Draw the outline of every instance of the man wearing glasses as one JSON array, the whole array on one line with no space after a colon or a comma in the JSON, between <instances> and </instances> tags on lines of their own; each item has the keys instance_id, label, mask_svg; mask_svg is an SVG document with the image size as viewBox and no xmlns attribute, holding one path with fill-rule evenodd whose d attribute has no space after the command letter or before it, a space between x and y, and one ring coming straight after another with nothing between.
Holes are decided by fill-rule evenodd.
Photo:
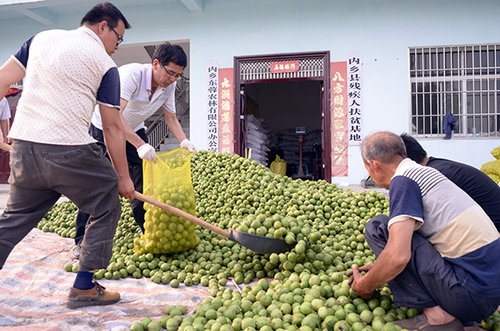
<instances>
[{"instance_id":1,"label":"man wearing glasses","mask_svg":"<svg viewBox=\"0 0 500 331\"><path fill-rule=\"evenodd\" d=\"M187 138L176 116L175 99L176 82L181 76L183 71L187 64L187 58L183 49L179 46L165 42L157 47L153 55L152 63L148 64L133 63L124 65L119 68L121 89L120 96L120 112L127 139L126 149L129 171L136 190L142 193L143 187L142 159L156 161L155 149L148 142L144 124L144 121L162 107L166 122L169 129L180 143L180 148L185 148L192 152L196 152L196 148ZM80 245L85 233L85 228L89 215L80 210L76 220L76 230L74 254L78 258L80 251ZM98 140L103 141L101 114L97 108L93 115L90 131L93 137ZM144 210L142 201L132 199L131 205L135 221L144 232Z\"/></svg>"},{"instance_id":2,"label":"man wearing glasses","mask_svg":"<svg viewBox=\"0 0 500 331\"><path fill-rule=\"evenodd\" d=\"M119 195L133 199L134 187L130 178L126 161L124 131L119 114L120 100L120 85L118 69L110 56L117 48L118 44L129 24L121 12L112 3L100 3L95 6L83 17L80 28L73 30L52 30L41 32L29 39L0 69L0 98L6 94L11 84L24 78L24 89L9 136L13 141L10 157L11 172L9 197L6 209L0 217L0 270L15 245L23 239L63 194L79 207L90 214L87 231L83 239L78 273L69 294L67 306L71 308L116 303L120 298L120 293L107 291L93 280L93 271L107 267L112 254L113 239L121 212ZM104 134L112 163L104 157L105 149L102 144L89 136L88 131L93 112L97 103L100 108Z\"/></svg>"}]
</instances>

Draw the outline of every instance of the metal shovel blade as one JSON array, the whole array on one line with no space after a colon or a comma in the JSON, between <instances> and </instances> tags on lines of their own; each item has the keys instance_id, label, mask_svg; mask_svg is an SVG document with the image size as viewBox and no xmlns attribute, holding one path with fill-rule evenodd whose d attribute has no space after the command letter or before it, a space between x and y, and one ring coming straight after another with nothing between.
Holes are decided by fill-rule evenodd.
<instances>
[{"instance_id":1,"label":"metal shovel blade","mask_svg":"<svg viewBox=\"0 0 500 331\"><path fill-rule=\"evenodd\" d=\"M240 244L255 252L259 254L278 253L283 251L287 251L293 248L296 244L296 242L289 244L283 239L271 238L263 236L256 235L244 232L240 232L229 228L229 234L228 239Z\"/></svg>"},{"instance_id":2,"label":"metal shovel blade","mask_svg":"<svg viewBox=\"0 0 500 331\"><path fill-rule=\"evenodd\" d=\"M156 199L146 196L138 192L135 192L135 198L139 200L153 205L175 215L183 218L205 228L222 236L223 237L240 244L259 254L276 253L288 250L294 247L296 243L288 244L282 239L272 238L241 232L231 229L228 231L209 223L179 209L156 200Z\"/></svg>"}]
</instances>

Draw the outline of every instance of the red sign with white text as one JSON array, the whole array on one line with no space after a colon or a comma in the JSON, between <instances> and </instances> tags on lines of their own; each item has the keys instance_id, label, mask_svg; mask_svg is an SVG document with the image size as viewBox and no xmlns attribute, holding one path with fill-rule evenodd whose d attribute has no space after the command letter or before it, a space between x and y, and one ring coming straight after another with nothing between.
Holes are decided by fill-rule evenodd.
<instances>
[{"instance_id":1,"label":"red sign with white text","mask_svg":"<svg viewBox=\"0 0 500 331\"><path fill-rule=\"evenodd\" d=\"M331 169L332 177L344 176L348 176L348 109L347 76L347 62L331 62L331 69L331 119L332 139L331 144L332 148L331 152L332 158Z\"/></svg>"},{"instance_id":2,"label":"red sign with white text","mask_svg":"<svg viewBox=\"0 0 500 331\"><path fill-rule=\"evenodd\" d=\"M234 154L234 97L233 68L222 68L218 70L219 96L219 152Z\"/></svg>"},{"instance_id":3,"label":"red sign with white text","mask_svg":"<svg viewBox=\"0 0 500 331\"><path fill-rule=\"evenodd\" d=\"M281 61L279 62L271 62L270 67L271 74L272 73L281 73L298 72L299 70L299 61Z\"/></svg>"}]
</instances>

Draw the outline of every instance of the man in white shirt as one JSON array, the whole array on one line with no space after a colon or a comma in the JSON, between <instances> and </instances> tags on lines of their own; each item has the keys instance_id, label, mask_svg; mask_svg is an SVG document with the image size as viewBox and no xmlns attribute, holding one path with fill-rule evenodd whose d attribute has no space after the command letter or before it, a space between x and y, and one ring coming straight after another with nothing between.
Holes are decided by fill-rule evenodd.
<instances>
[{"instance_id":1,"label":"man in white shirt","mask_svg":"<svg viewBox=\"0 0 500 331\"><path fill-rule=\"evenodd\" d=\"M9 122L10 117L11 119L10 107L6 98L5 97L0 100L0 127L2 135L3 141L4 143L8 143L8 137L7 137L9 130L10 123Z\"/></svg>"},{"instance_id":2,"label":"man in white shirt","mask_svg":"<svg viewBox=\"0 0 500 331\"><path fill-rule=\"evenodd\" d=\"M142 193L143 187L142 159L156 161L155 148L148 144L144 121L160 109L163 109L166 122L169 129L180 143L180 148L185 148L192 152L196 151L195 147L187 138L176 116L175 99L176 81L181 75L187 64L187 58L183 49L179 46L165 42L157 47L153 55L152 63L148 64L133 63L124 65L119 68L120 80L120 112L123 125L125 129L127 142L126 147L129 171L136 190ZM75 256L79 256L80 250L79 246L85 233L85 228L89 215L80 210L76 219ZM97 108L93 114L90 132L96 140L103 141L101 114ZM136 200L132 200L131 205L135 221L144 232L144 213L143 202Z\"/></svg>"},{"instance_id":3,"label":"man in white shirt","mask_svg":"<svg viewBox=\"0 0 500 331\"><path fill-rule=\"evenodd\" d=\"M78 273L69 294L67 306L73 308L95 305L107 305L119 301L120 293L107 291L93 280L93 270L106 268L112 255L113 239L121 212L119 194L127 198L134 198L134 188L128 172L126 161L124 131L119 115L119 76L117 67L110 56L122 41L125 30L130 27L122 13L111 2L96 4L82 19L80 28L73 30L50 30L39 33L28 40L0 69L0 97L4 97L11 84L24 78L22 96L17 107L16 117L9 135L13 141L10 156L11 173L9 197L5 211L0 217L0 270L13 249L34 227L63 194L91 215L83 241ZM97 102L100 106L106 143L113 165L104 156L103 144L90 137L88 131L93 111Z\"/></svg>"}]
</instances>

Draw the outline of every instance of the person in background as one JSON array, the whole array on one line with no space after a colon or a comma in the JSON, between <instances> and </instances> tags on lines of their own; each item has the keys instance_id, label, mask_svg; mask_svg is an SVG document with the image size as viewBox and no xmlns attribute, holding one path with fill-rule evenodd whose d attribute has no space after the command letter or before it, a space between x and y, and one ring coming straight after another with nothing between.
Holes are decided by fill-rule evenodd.
<instances>
[{"instance_id":1,"label":"person in background","mask_svg":"<svg viewBox=\"0 0 500 331\"><path fill-rule=\"evenodd\" d=\"M405 145L408 158L422 165L431 167L439 171L469 195L472 199L477 202L494 223L497 230L500 232L500 187L489 177L481 171L471 166L461 163L446 159L431 157L427 156L427 152L423 148L416 139L405 133L400 135Z\"/></svg>"},{"instance_id":2,"label":"person in background","mask_svg":"<svg viewBox=\"0 0 500 331\"><path fill-rule=\"evenodd\" d=\"M111 304L120 300L120 293L107 291L102 286L93 280L93 270L107 267L112 254L113 239L121 212L119 194L127 198L134 198L134 188L128 172L126 161L124 132L119 115L119 76L117 67L110 56L118 47L129 24L119 9L110 3L98 3L81 19L81 26L75 30L50 30L38 33L27 41L0 69L0 98L6 94L11 84L24 78L23 93L17 106L16 117L9 135L13 141L10 156L10 188L7 206L0 218L0 270L5 263L11 251L38 223L63 194L80 207L92 214L82 244L82 252L75 281L69 293L67 304L69 308ZM104 157L104 146L89 136L88 130L96 102L100 107L106 144L113 164Z\"/></svg>"},{"instance_id":3,"label":"person in background","mask_svg":"<svg viewBox=\"0 0 500 331\"><path fill-rule=\"evenodd\" d=\"M5 143L9 143L9 140L7 136L10 128L10 123L9 121L11 117L10 108L7 100L4 96L0 101L0 127L2 135L3 140L1 140Z\"/></svg>"},{"instance_id":4,"label":"person in background","mask_svg":"<svg viewBox=\"0 0 500 331\"><path fill-rule=\"evenodd\" d=\"M389 190L390 215L376 215L365 225L365 239L377 257L374 263L360 267L353 265L349 273L351 288L361 297L370 298L378 287L388 283L394 297L395 305L419 309L423 313L410 319L392 322L408 330L463 330L463 324L478 322L494 313L500 302L500 236L491 220L475 201L436 169L420 165L406 157L405 146L400 136L390 132L378 132L365 138L361 146L362 159L367 170L376 183Z\"/></svg>"},{"instance_id":5,"label":"person in background","mask_svg":"<svg viewBox=\"0 0 500 331\"><path fill-rule=\"evenodd\" d=\"M133 63L124 65L119 68L121 86L120 99L120 116L125 129L127 142L126 147L128 166L136 191L143 193L143 182L142 159L156 161L155 149L149 144L144 125L144 121L159 110L163 109L166 123L169 129L180 143L180 148L185 148L192 152L196 152L196 148L186 137L176 115L175 98L176 82L181 76L187 65L187 57L183 49L179 46L165 42L156 48L152 58L152 63L146 64ZM74 254L78 259L81 249L80 245L84 236L87 222L89 215L85 210L80 210L76 219L76 230ZM92 136L99 141L103 141L101 113L97 108L93 115L90 131ZM136 200L132 200L131 205L135 221L144 232L144 213L143 202Z\"/></svg>"}]
</instances>

